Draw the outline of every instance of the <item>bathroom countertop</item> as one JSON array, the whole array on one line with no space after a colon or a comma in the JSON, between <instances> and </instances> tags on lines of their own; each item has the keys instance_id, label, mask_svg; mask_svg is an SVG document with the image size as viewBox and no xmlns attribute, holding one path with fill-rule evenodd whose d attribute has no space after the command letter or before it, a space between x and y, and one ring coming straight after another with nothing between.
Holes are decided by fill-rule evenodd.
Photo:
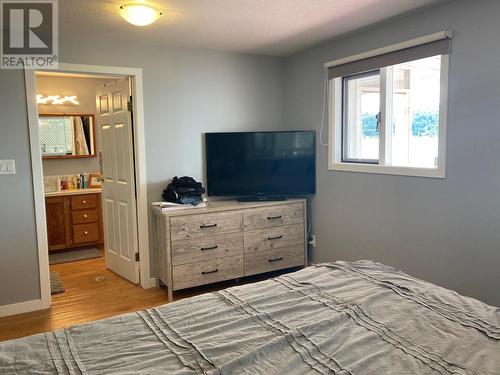
<instances>
[{"instance_id":1,"label":"bathroom countertop","mask_svg":"<svg viewBox=\"0 0 500 375\"><path fill-rule=\"evenodd\" d=\"M64 196L71 195L90 194L101 193L101 188L86 188L84 189L63 190L61 191L46 191L45 193L45 197Z\"/></svg>"}]
</instances>

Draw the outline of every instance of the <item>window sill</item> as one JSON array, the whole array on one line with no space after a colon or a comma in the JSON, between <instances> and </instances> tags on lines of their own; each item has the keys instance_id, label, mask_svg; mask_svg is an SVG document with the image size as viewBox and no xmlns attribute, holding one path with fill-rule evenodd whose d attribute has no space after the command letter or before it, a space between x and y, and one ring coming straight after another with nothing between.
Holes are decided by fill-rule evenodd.
<instances>
[{"instance_id":1,"label":"window sill","mask_svg":"<svg viewBox=\"0 0 500 375\"><path fill-rule=\"evenodd\" d=\"M330 163L329 170L363 173L409 176L435 178L446 178L444 168L419 168L413 167L391 166L386 166L370 164L354 163L347 163Z\"/></svg>"}]
</instances>

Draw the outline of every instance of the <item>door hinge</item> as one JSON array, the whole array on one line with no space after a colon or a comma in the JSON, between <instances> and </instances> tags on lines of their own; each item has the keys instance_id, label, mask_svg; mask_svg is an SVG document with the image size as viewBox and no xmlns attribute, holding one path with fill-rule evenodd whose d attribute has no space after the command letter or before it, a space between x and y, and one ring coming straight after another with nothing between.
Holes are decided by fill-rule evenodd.
<instances>
[{"instance_id":1,"label":"door hinge","mask_svg":"<svg viewBox=\"0 0 500 375\"><path fill-rule=\"evenodd\" d=\"M127 110L130 112L134 111L133 110L133 105L131 100L127 102Z\"/></svg>"},{"instance_id":2,"label":"door hinge","mask_svg":"<svg viewBox=\"0 0 500 375\"><path fill-rule=\"evenodd\" d=\"M136 253L135 254L135 261L138 262L140 261L140 253L138 252Z\"/></svg>"}]
</instances>

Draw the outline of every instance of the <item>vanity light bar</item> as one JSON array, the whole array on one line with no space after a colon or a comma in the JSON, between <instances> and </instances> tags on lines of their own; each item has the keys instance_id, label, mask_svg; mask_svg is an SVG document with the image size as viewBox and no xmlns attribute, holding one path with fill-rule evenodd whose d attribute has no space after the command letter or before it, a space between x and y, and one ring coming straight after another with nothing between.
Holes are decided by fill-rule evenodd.
<instances>
[{"instance_id":1,"label":"vanity light bar","mask_svg":"<svg viewBox=\"0 0 500 375\"><path fill-rule=\"evenodd\" d=\"M66 96L62 97L59 95L49 95L45 97L43 95L39 94L36 96L36 100L37 104L43 104L62 105L68 103L78 105L79 103L77 100L77 96Z\"/></svg>"}]
</instances>

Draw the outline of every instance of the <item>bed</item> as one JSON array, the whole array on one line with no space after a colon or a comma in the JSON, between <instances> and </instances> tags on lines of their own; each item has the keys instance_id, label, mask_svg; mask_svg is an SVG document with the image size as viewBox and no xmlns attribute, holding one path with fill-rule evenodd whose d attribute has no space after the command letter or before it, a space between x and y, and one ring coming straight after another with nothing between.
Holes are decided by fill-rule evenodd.
<instances>
[{"instance_id":1,"label":"bed","mask_svg":"<svg viewBox=\"0 0 500 375\"><path fill-rule=\"evenodd\" d=\"M118 316L61 330L0 343L0 374L9 374L316 374L500 374L500 309L415 278L393 268L371 261L343 262L339 261L311 266L292 273L256 283L239 286L174 302L155 308Z\"/></svg>"}]
</instances>

